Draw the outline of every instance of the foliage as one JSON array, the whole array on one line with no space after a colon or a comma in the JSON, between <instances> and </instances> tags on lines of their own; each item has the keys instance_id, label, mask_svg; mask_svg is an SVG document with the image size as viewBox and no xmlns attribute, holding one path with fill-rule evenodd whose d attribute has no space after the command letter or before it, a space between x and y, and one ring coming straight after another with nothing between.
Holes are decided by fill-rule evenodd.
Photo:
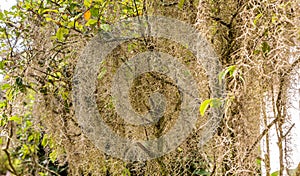
<instances>
[{"instance_id":1,"label":"foliage","mask_svg":"<svg viewBox=\"0 0 300 176\"><path fill-rule=\"evenodd\" d=\"M5 169L16 175L47 175L51 174L58 175L66 173L68 168L68 162L64 156L66 152L63 146L58 143L59 137L50 132L49 126L45 125L44 119L49 117L49 114L37 113L39 106L39 95L48 96L52 96L63 104L63 110L62 114L68 113L71 106L70 93L71 79L72 73L70 72L74 67L72 59L80 52L72 48L71 44L77 45L77 48L81 48L88 39L98 31L108 29L107 24L114 22L115 18L113 13L121 9L120 18L135 15L135 7L132 1L112 2L100 0L90 1L92 0L76 1L71 0L65 1L58 1L54 0L40 1L25 0L19 2L8 11L0 12L0 33L1 57L0 66L1 72L4 76L4 82L0 89L5 93L4 97L1 101L1 139L1 146L5 148L1 152L1 160L4 165L1 168L1 173L5 174ZM138 5L140 1L134 2ZM140 11L141 7L136 7Z\"/></svg>"},{"instance_id":2,"label":"foliage","mask_svg":"<svg viewBox=\"0 0 300 176\"><path fill-rule=\"evenodd\" d=\"M220 99L212 98L213 99L208 99L203 101L200 106L200 110L199 108L201 116L204 116L205 111L206 111L209 106L213 108L220 107L222 103Z\"/></svg>"}]
</instances>

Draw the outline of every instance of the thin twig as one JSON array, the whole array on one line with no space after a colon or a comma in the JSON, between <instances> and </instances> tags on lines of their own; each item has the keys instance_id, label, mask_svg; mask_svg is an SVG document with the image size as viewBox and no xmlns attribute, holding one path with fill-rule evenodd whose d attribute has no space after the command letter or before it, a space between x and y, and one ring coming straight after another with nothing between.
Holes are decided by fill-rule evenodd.
<instances>
[{"instance_id":1,"label":"thin twig","mask_svg":"<svg viewBox=\"0 0 300 176\"><path fill-rule=\"evenodd\" d=\"M261 140L269 131L272 126L280 119L276 118L264 129L264 130L257 138L256 140L246 152L246 153L243 160L242 161L244 162L252 151L253 151L256 146Z\"/></svg>"}]
</instances>

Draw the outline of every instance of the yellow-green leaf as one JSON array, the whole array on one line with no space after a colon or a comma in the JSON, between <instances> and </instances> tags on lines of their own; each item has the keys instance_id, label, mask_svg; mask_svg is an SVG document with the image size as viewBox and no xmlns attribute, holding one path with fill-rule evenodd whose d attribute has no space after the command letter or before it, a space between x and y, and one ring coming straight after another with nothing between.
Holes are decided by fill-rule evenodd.
<instances>
[{"instance_id":1,"label":"yellow-green leaf","mask_svg":"<svg viewBox=\"0 0 300 176\"><path fill-rule=\"evenodd\" d=\"M46 133L43 137L41 144L44 148L47 144L48 142L48 135Z\"/></svg>"},{"instance_id":2,"label":"yellow-green leaf","mask_svg":"<svg viewBox=\"0 0 300 176\"><path fill-rule=\"evenodd\" d=\"M16 116L12 116L8 119L11 121L13 121L17 123L17 124L21 124L22 120L21 117Z\"/></svg>"},{"instance_id":3,"label":"yellow-green leaf","mask_svg":"<svg viewBox=\"0 0 300 176\"><path fill-rule=\"evenodd\" d=\"M7 101L0 101L0 108L6 107L7 105ZM1 125L0 124L0 126L1 126Z\"/></svg>"},{"instance_id":4,"label":"yellow-green leaf","mask_svg":"<svg viewBox=\"0 0 300 176\"><path fill-rule=\"evenodd\" d=\"M42 14L50 12L57 13L58 13L58 10L54 9L46 9L41 12Z\"/></svg>"},{"instance_id":5,"label":"yellow-green leaf","mask_svg":"<svg viewBox=\"0 0 300 176\"><path fill-rule=\"evenodd\" d=\"M7 90L6 93L6 99L10 101L13 99L13 90L11 88Z\"/></svg>"},{"instance_id":6,"label":"yellow-green leaf","mask_svg":"<svg viewBox=\"0 0 300 176\"><path fill-rule=\"evenodd\" d=\"M275 13L272 17L272 23L275 24L278 20L278 18Z\"/></svg>"},{"instance_id":7,"label":"yellow-green leaf","mask_svg":"<svg viewBox=\"0 0 300 176\"><path fill-rule=\"evenodd\" d=\"M96 19L92 19L88 20L88 21L85 25L85 26L89 26L94 24L98 22L97 21Z\"/></svg>"},{"instance_id":8,"label":"yellow-green leaf","mask_svg":"<svg viewBox=\"0 0 300 176\"><path fill-rule=\"evenodd\" d=\"M182 9L184 4L185 0L180 0L178 4L178 6L181 10Z\"/></svg>"},{"instance_id":9,"label":"yellow-green leaf","mask_svg":"<svg viewBox=\"0 0 300 176\"><path fill-rule=\"evenodd\" d=\"M278 176L279 175L279 171L274 171L276 172L271 173L271 176Z\"/></svg>"},{"instance_id":10,"label":"yellow-green leaf","mask_svg":"<svg viewBox=\"0 0 300 176\"><path fill-rule=\"evenodd\" d=\"M98 75L97 79L101 80L106 73L107 72L106 68L102 68L99 74Z\"/></svg>"},{"instance_id":11,"label":"yellow-green leaf","mask_svg":"<svg viewBox=\"0 0 300 176\"><path fill-rule=\"evenodd\" d=\"M212 99L208 99L204 101L203 101L200 106L199 111L200 109L200 115L203 116L204 116L205 113L207 109L211 103Z\"/></svg>"},{"instance_id":12,"label":"yellow-green leaf","mask_svg":"<svg viewBox=\"0 0 300 176\"><path fill-rule=\"evenodd\" d=\"M255 26L259 20L262 16L264 14L261 13L259 14L255 17L254 21L253 22Z\"/></svg>"},{"instance_id":13,"label":"yellow-green leaf","mask_svg":"<svg viewBox=\"0 0 300 176\"><path fill-rule=\"evenodd\" d=\"M180 147L179 147L176 149L180 152L182 152L184 150Z\"/></svg>"},{"instance_id":14,"label":"yellow-green leaf","mask_svg":"<svg viewBox=\"0 0 300 176\"><path fill-rule=\"evenodd\" d=\"M53 150L49 155L50 160L54 163L56 161L58 154L56 150Z\"/></svg>"},{"instance_id":15,"label":"yellow-green leaf","mask_svg":"<svg viewBox=\"0 0 300 176\"><path fill-rule=\"evenodd\" d=\"M1 90L6 90L10 88L11 87L10 84L6 83L2 85L1 86Z\"/></svg>"},{"instance_id":16,"label":"yellow-green leaf","mask_svg":"<svg viewBox=\"0 0 300 176\"><path fill-rule=\"evenodd\" d=\"M88 8L89 7L91 6L92 2L92 0L84 0L84 6Z\"/></svg>"},{"instance_id":17,"label":"yellow-green leaf","mask_svg":"<svg viewBox=\"0 0 300 176\"><path fill-rule=\"evenodd\" d=\"M59 28L56 33L56 37L58 40L62 41L66 38L64 36L68 34L69 32L69 30L65 28Z\"/></svg>"},{"instance_id":18,"label":"yellow-green leaf","mask_svg":"<svg viewBox=\"0 0 300 176\"><path fill-rule=\"evenodd\" d=\"M228 67L219 74L219 81L221 84L221 81L225 79L226 76L229 72L229 76L232 77L236 71L236 67L237 66L233 65Z\"/></svg>"}]
</instances>

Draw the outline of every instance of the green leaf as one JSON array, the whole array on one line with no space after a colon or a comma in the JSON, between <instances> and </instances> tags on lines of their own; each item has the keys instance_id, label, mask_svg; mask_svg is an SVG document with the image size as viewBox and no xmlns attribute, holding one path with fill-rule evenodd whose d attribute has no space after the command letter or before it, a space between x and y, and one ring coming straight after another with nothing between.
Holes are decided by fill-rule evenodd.
<instances>
[{"instance_id":1,"label":"green leaf","mask_svg":"<svg viewBox=\"0 0 300 176\"><path fill-rule=\"evenodd\" d=\"M205 171L204 169L199 169L201 170L196 170L193 174L205 176L210 176L210 172Z\"/></svg>"},{"instance_id":2,"label":"green leaf","mask_svg":"<svg viewBox=\"0 0 300 176\"><path fill-rule=\"evenodd\" d=\"M99 74L98 75L97 79L99 79L99 80L103 78L103 77L106 73L107 72L106 68L102 68Z\"/></svg>"},{"instance_id":3,"label":"green leaf","mask_svg":"<svg viewBox=\"0 0 300 176\"><path fill-rule=\"evenodd\" d=\"M7 101L1 101L0 104L0 108L6 107L7 105Z\"/></svg>"},{"instance_id":4,"label":"green leaf","mask_svg":"<svg viewBox=\"0 0 300 176\"><path fill-rule=\"evenodd\" d=\"M94 17L98 17L99 15L99 8L96 8L94 7L90 9L91 15Z\"/></svg>"},{"instance_id":5,"label":"green leaf","mask_svg":"<svg viewBox=\"0 0 300 176\"><path fill-rule=\"evenodd\" d=\"M201 116L204 116L205 112L211 103L212 99L208 99L204 101L203 101L200 106L200 112Z\"/></svg>"},{"instance_id":6,"label":"green leaf","mask_svg":"<svg viewBox=\"0 0 300 176\"><path fill-rule=\"evenodd\" d=\"M8 119L11 121L13 121L17 123L17 124L21 124L22 120L22 118L17 116L12 116Z\"/></svg>"},{"instance_id":7,"label":"green leaf","mask_svg":"<svg viewBox=\"0 0 300 176\"><path fill-rule=\"evenodd\" d=\"M259 165L261 165L261 159L256 159L256 163Z\"/></svg>"},{"instance_id":8,"label":"green leaf","mask_svg":"<svg viewBox=\"0 0 300 176\"><path fill-rule=\"evenodd\" d=\"M41 144L44 148L47 144L48 142L48 135L46 133L43 137Z\"/></svg>"},{"instance_id":9,"label":"green leaf","mask_svg":"<svg viewBox=\"0 0 300 176\"><path fill-rule=\"evenodd\" d=\"M70 22L69 22L67 26L69 27L67 28L74 28L74 25L76 29L78 26L78 22L76 21L72 21Z\"/></svg>"},{"instance_id":10,"label":"green leaf","mask_svg":"<svg viewBox=\"0 0 300 176\"><path fill-rule=\"evenodd\" d=\"M27 139L28 142L32 141L34 139L34 135L31 134Z\"/></svg>"},{"instance_id":11,"label":"green leaf","mask_svg":"<svg viewBox=\"0 0 300 176\"><path fill-rule=\"evenodd\" d=\"M48 175L42 172L38 172L39 176L46 176Z\"/></svg>"},{"instance_id":12,"label":"green leaf","mask_svg":"<svg viewBox=\"0 0 300 176\"><path fill-rule=\"evenodd\" d=\"M92 0L84 0L84 6L88 8L89 7L91 6L92 2Z\"/></svg>"},{"instance_id":13,"label":"green leaf","mask_svg":"<svg viewBox=\"0 0 300 176\"><path fill-rule=\"evenodd\" d=\"M279 171L274 171L276 172L271 173L271 176L278 176L279 175Z\"/></svg>"},{"instance_id":14,"label":"green leaf","mask_svg":"<svg viewBox=\"0 0 300 176\"><path fill-rule=\"evenodd\" d=\"M272 23L275 24L278 20L278 18L275 13L272 17Z\"/></svg>"},{"instance_id":15,"label":"green leaf","mask_svg":"<svg viewBox=\"0 0 300 176\"><path fill-rule=\"evenodd\" d=\"M10 84L6 83L2 85L1 86L1 90L6 90L10 88L11 87Z\"/></svg>"},{"instance_id":16,"label":"green leaf","mask_svg":"<svg viewBox=\"0 0 300 176\"><path fill-rule=\"evenodd\" d=\"M261 47L262 47L263 54L264 53L268 53L270 51L270 47L268 43L267 42L263 42Z\"/></svg>"},{"instance_id":17,"label":"green leaf","mask_svg":"<svg viewBox=\"0 0 300 176\"><path fill-rule=\"evenodd\" d=\"M228 69L228 71L231 78L236 70L236 66L234 65L231 66L229 66Z\"/></svg>"},{"instance_id":18,"label":"green leaf","mask_svg":"<svg viewBox=\"0 0 300 176\"><path fill-rule=\"evenodd\" d=\"M28 145L24 144L23 144L21 149L23 157L22 155L22 159L25 159L26 156L31 153L30 148Z\"/></svg>"},{"instance_id":19,"label":"green leaf","mask_svg":"<svg viewBox=\"0 0 300 176\"><path fill-rule=\"evenodd\" d=\"M259 20L262 16L264 14L261 13L257 15L256 16L253 22L254 24L255 26Z\"/></svg>"},{"instance_id":20,"label":"green leaf","mask_svg":"<svg viewBox=\"0 0 300 176\"><path fill-rule=\"evenodd\" d=\"M1 116L0 114L0 127L1 127L7 124L7 118L6 114L2 114Z\"/></svg>"},{"instance_id":21,"label":"green leaf","mask_svg":"<svg viewBox=\"0 0 300 176\"><path fill-rule=\"evenodd\" d=\"M97 21L96 19L89 19L85 25L85 26L89 26L94 24L98 22Z\"/></svg>"},{"instance_id":22,"label":"green leaf","mask_svg":"<svg viewBox=\"0 0 300 176\"><path fill-rule=\"evenodd\" d=\"M1 60L0 63L0 69L3 70L5 65L5 61L3 60Z\"/></svg>"},{"instance_id":23,"label":"green leaf","mask_svg":"<svg viewBox=\"0 0 300 176\"><path fill-rule=\"evenodd\" d=\"M180 147L179 147L176 149L180 152L182 152L184 150Z\"/></svg>"},{"instance_id":24,"label":"green leaf","mask_svg":"<svg viewBox=\"0 0 300 176\"><path fill-rule=\"evenodd\" d=\"M69 30L65 28L59 28L56 33L56 38L60 41L62 41L66 38L64 36L68 34L69 32Z\"/></svg>"},{"instance_id":25,"label":"green leaf","mask_svg":"<svg viewBox=\"0 0 300 176\"><path fill-rule=\"evenodd\" d=\"M109 24L102 24L101 23L100 28L107 32L110 31L111 28Z\"/></svg>"},{"instance_id":26,"label":"green leaf","mask_svg":"<svg viewBox=\"0 0 300 176\"><path fill-rule=\"evenodd\" d=\"M131 176L131 173L129 169L128 168L124 168L123 173L122 171L122 176Z\"/></svg>"},{"instance_id":27,"label":"green leaf","mask_svg":"<svg viewBox=\"0 0 300 176\"><path fill-rule=\"evenodd\" d=\"M65 14L61 16L63 20L68 21L69 19L68 15Z\"/></svg>"},{"instance_id":28,"label":"green leaf","mask_svg":"<svg viewBox=\"0 0 300 176\"><path fill-rule=\"evenodd\" d=\"M182 9L184 4L185 0L180 0L178 4L178 6L181 10Z\"/></svg>"},{"instance_id":29,"label":"green leaf","mask_svg":"<svg viewBox=\"0 0 300 176\"><path fill-rule=\"evenodd\" d=\"M41 14L48 13L49 12L58 13L58 10L52 9L46 9L42 11Z\"/></svg>"},{"instance_id":30,"label":"green leaf","mask_svg":"<svg viewBox=\"0 0 300 176\"><path fill-rule=\"evenodd\" d=\"M258 54L262 51L258 50L254 50L253 53L257 55Z\"/></svg>"},{"instance_id":31,"label":"green leaf","mask_svg":"<svg viewBox=\"0 0 300 176\"><path fill-rule=\"evenodd\" d=\"M222 81L225 77L225 73L226 75L225 70L224 70L220 72L218 76L219 82L220 83L222 83Z\"/></svg>"},{"instance_id":32,"label":"green leaf","mask_svg":"<svg viewBox=\"0 0 300 176\"><path fill-rule=\"evenodd\" d=\"M47 17L44 19L48 22L52 21L53 19L49 17Z\"/></svg>"},{"instance_id":33,"label":"green leaf","mask_svg":"<svg viewBox=\"0 0 300 176\"><path fill-rule=\"evenodd\" d=\"M32 126L32 122L27 120L26 123L26 127L28 128Z\"/></svg>"},{"instance_id":34,"label":"green leaf","mask_svg":"<svg viewBox=\"0 0 300 176\"><path fill-rule=\"evenodd\" d=\"M7 100L11 101L14 97L13 94L13 90L11 88L6 91L6 96Z\"/></svg>"},{"instance_id":35,"label":"green leaf","mask_svg":"<svg viewBox=\"0 0 300 176\"><path fill-rule=\"evenodd\" d=\"M50 160L54 163L56 160L58 155L56 150L53 150L49 155Z\"/></svg>"},{"instance_id":36,"label":"green leaf","mask_svg":"<svg viewBox=\"0 0 300 176\"><path fill-rule=\"evenodd\" d=\"M229 73L229 75L231 78L234 74L236 70L236 66L234 65L227 67L226 69L221 72L220 71L219 77L219 81L221 84L222 80L224 80L227 74Z\"/></svg>"}]
</instances>

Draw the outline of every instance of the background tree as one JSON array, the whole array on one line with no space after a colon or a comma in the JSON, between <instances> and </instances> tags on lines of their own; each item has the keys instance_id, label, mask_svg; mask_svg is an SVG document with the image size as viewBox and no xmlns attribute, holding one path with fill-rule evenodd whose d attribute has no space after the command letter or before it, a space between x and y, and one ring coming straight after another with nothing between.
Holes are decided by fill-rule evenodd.
<instances>
[{"instance_id":1,"label":"background tree","mask_svg":"<svg viewBox=\"0 0 300 176\"><path fill-rule=\"evenodd\" d=\"M174 175L258 175L261 171L261 162L266 165L267 175L270 175L269 151L262 158L259 143L265 137L268 148L268 130L275 125L280 140L278 144L280 152L280 169L277 175L282 175L288 168L288 134L293 126L288 124L289 116L287 110L289 106L287 94L289 86L293 80L290 74L299 74L299 5L298 1L244 0L233 1L211 0L167 0L159 1L125 0L121 1L89 0L24 0L19 2L11 10L0 13L0 33L1 53L0 70L5 76L1 88L5 95L0 105L1 109L0 127L1 131L0 143L2 147L0 158L0 171L4 174L7 170L16 175ZM145 162L126 162L106 155L98 150L82 132L75 117L71 94L74 69L79 56L90 39L100 31L109 31L109 25L122 19L140 15L161 15L178 19L195 25L203 35L207 37L218 53L223 69L219 77L226 82L226 95L222 97L210 97L207 73L215 70L205 70L196 63L196 58L185 47L165 39L144 38L124 43L117 48L99 68L97 92L97 103L99 110L104 116L104 121L118 134L130 138L145 139L159 136L171 127L179 111L176 103L180 97L177 89L165 82L173 82L165 76L155 73L144 74L134 81L134 88L130 91L132 104L137 112L144 113L149 106L146 102L148 93L158 88L167 97L170 104L162 120L149 128L145 135L145 129L128 125L116 114L109 90L112 75L123 62L138 53L149 50L163 51L179 58L188 67L199 84L201 99L222 98L224 105L224 116L220 127L212 140L200 149L197 145L203 132L200 127L209 118L208 113L203 117L199 116L196 130L177 150L157 159ZM270 121L267 112L271 108L275 120ZM263 121L262 131L259 131L261 118Z\"/></svg>"}]
</instances>

